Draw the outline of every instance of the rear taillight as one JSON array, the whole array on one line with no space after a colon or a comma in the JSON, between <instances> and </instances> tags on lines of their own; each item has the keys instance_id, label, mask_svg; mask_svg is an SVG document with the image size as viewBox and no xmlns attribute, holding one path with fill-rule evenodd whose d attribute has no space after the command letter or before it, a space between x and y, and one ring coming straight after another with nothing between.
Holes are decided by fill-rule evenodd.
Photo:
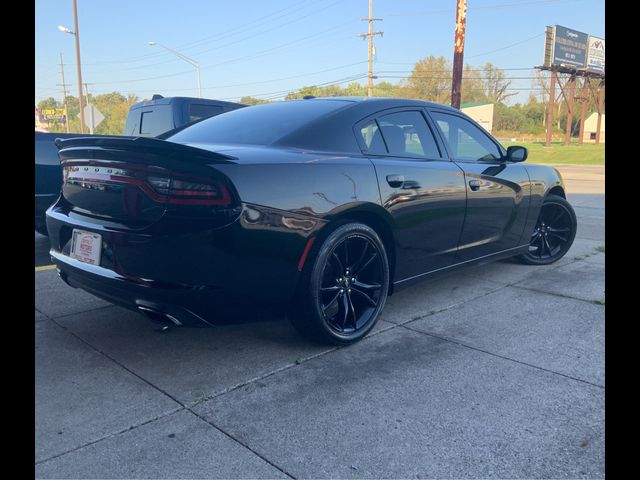
<instances>
[{"instance_id":1,"label":"rear taillight","mask_svg":"<svg viewBox=\"0 0 640 480\"><path fill-rule=\"evenodd\" d=\"M147 168L137 168L129 167L125 169L99 166L95 165L72 165L63 167L63 180L65 184L72 184L88 189L103 190L112 184L129 184L137 187L153 200L160 203L180 205L226 206L232 204L232 198L229 190L223 181L211 178L203 178L178 175L164 176L164 172L151 171Z\"/></svg>"},{"instance_id":2,"label":"rear taillight","mask_svg":"<svg viewBox=\"0 0 640 480\"><path fill-rule=\"evenodd\" d=\"M223 205L227 205L231 203L231 197L227 188L222 182L209 180L205 183L179 179L153 176L147 179L149 184L155 192L164 197L161 201L171 204Z\"/></svg>"}]
</instances>

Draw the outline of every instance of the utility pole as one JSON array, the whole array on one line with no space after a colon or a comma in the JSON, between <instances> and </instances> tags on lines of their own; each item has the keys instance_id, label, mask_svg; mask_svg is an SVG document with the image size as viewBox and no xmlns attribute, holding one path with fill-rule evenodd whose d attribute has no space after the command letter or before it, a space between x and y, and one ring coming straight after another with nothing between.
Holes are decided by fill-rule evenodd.
<instances>
[{"instance_id":1,"label":"utility pole","mask_svg":"<svg viewBox=\"0 0 640 480\"><path fill-rule=\"evenodd\" d=\"M456 24L454 42L454 55L452 81L451 106L458 109L460 108L461 100L461 91L463 68L464 45L466 25L466 11L467 9L466 0L457 0L456 17Z\"/></svg>"},{"instance_id":2,"label":"utility pole","mask_svg":"<svg viewBox=\"0 0 640 480\"><path fill-rule=\"evenodd\" d=\"M557 72L552 69L551 73L549 95L548 117L547 121L546 132L545 146L548 147L551 145L552 134L554 113L555 93L555 88Z\"/></svg>"},{"instance_id":3,"label":"utility pole","mask_svg":"<svg viewBox=\"0 0 640 480\"><path fill-rule=\"evenodd\" d=\"M580 113L579 136L579 145L583 144L584 129L584 125L586 109L588 98L588 93L587 85L588 87L589 77L583 77L583 82L580 96L581 108Z\"/></svg>"},{"instance_id":4,"label":"utility pole","mask_svg":"<svg viewBox=\"0 0 640 480\"><path fill-rule=\"evenodd\" d=\"M79 37L78 16L77 11L77 0L73 0L74 26L76 53L77 74L78 90L79 95L80 123L80 129L81 133L84 133L85 124L84 113L84 103L82 93L82 89L83 81L82 83L81 64L80 48Z\"/></svg>"},{"instance_id":5,"label":"utility pole","mask_svg":"<svg viewBox=\"0 0 640 480\"><path fill-rule=\"evenodd\" d=\"M62 82L61 86L63 90L63 103L65 111L65 115L66 133L70 133L67 102L66 97L66 86L64 74L64 67L62 53L60 53L60 62Z\"/></svg>"},{"instance_id":6,"label":"utility pole","mask_svg":"<svg viewBox=\"0 0 640 480\"><path fill-rule=\"evenodd\" d=\"M369 17L360 19L368 21L368 33L356 35L358 37L368 37L368 70L367 93L368 98L373 96L373 73L372 69L373 51L373 36L378 35L382 36L383 32L381 31L373 32L373 21L382 21L382 18L373 18L373 8L372 6L373 0L369 0Z\"/></svg>"},{"instance_id":7,"label":"utility pole","mask_svg":"<svg viewBox=\"0 0 640 480\"><path fill-rule=\"evenodd\" d=\"M576 76L572 75L568 81L569 85L569 96L565 99L567 106L567 122L565 130L565 145L569 145L571 139L572 127L574 108L575 86L576 82Z\"/></svg>"},{"instance_id":8,"label":"utility pole","mask_svg":"<svg viewBox=\"0 0 640 480\"><path fill-rule=\"evenodd\" d=\"M599 86L598 95L598 103L597 110L598 114L597 119L596 144L600 144L601 131L602 115L604 110L605 90L605 83L604 79L602 79Z\"/></svg>"}]
</instances>

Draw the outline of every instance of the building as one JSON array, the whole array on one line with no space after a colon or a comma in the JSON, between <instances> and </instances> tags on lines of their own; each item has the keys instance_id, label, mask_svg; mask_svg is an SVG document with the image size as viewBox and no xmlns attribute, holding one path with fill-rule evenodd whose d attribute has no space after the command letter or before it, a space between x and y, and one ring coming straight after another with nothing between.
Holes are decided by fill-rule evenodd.
<instances>
[{"instance_id":1,"label":"building","mask_svg":"<svg viewBox=\"0 0 640 480\"><path fill-rule=\"evenodd\" d=\"M481 103L465 103L460 105L460 110L477 122L486 130L490 133L492 132L494 109L494 103Z\"/></svg>"},{"instance_id":2,"label":"building","mask_svg":"<svg viewBox=\"0 0 640 480\"><path fill-rule=\"evenodd\" d=\"M583 142L589 142L594 143L596 139L597 127L597 120L598 116L597 112L593 112L589 117L585 119L583 138ZM602 114L600 134L600 142L603 143L605 142L605 114Z\"/></svg>"}]
</instances>

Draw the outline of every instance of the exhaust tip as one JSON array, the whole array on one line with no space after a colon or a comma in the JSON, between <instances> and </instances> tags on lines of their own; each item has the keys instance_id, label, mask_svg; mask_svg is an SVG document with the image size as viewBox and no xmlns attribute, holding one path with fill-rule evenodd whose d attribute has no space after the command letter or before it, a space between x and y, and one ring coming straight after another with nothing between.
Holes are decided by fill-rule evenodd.
<instances>
[{"instance_id":1,"label":"exhaust tip","mask_svg":"<svg viewBox=\"0 0 640 480\"><path fill-rule=\"evenodd\" d=\"M157 310L146 306L140 306L140 304L137 308L139 312L140 312L152 320L162 323L166 325L178 326L182 326L182 323L176 318L172 315Z\"/></svg>"}]
</instances>

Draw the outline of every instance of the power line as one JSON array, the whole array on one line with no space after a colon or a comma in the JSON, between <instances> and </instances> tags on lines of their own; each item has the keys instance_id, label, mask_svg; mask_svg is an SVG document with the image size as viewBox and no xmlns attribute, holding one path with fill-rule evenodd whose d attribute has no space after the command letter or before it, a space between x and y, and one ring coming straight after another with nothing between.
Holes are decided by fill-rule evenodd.
<instances>
[{"instance_id":1,"label":"power line","mask_svg":"<svg viewBox=\"0 0 640 480\"><path fill-rule=\"evenodd\" d=\"M218 85L204 86L202 90L218 89L238 87L262 84L304 77L341 69L365 63L367 61L361 61L348 64L312 72L285 77L260 81L235 84L225 85ZM163 89L163 91L188 91L197 90L197 88L175 88L171 89ZM95 93L103 93L108 92L108 90L99 90Z\"/></svg>"},{"instance_id":2,"label":"power line","mask_svg":"<svg viewBox=\"0 0 640 480\"><path fill-rule=\"evenodd\" d=\"M242 96L248 96L265 100L271 100L287 94L291 92L295 92L305 87L305 86L292 88L277 91L248 94ZM320 87L324 86L325 87L355 81L366 77L367 73L362 73L355 75L317 84L307 86ZM221 98L221 100L230 100L238 98L237 96L235 97L231 97Z\"/></svg>"},{"instance_id":3,"label":"power line","mask_svg":"<svg viewBox=\"0 0 640 480\"><path fill-rule=\"evenodd\" d=\"M482 56L511 48L518 45L525 43L542 36L546 34L542 33L541 33L536 35L525 40L520 41L497 49L485 52L478 54L468 56L467 58L475 58L481 56Z\"/></svg>"},{"instance_id":4,"label":"power line","mask_svg":"<svg viewBox=\"0 0 640 480\"><path fill-rule=\"evenodd\" d=\"M469 7L469 11L492 10L514 7L519 7L531 5L563 3L583 1L583 0L531 0L531 1L512 3ZM417 16L428 15L447 14L451 14L452 10L450 9L441 9L443 10L420 11L406 12L390 13L386 13L383 15L389 17L400 16Z\"/></svg>"},{"instance_id":5,"label":"power line","mask_svg":"<svg viewBox=\"0 0 640 480\"><path fill-rule=\"evenodd\" d=\"M257 23L263 23L273 21L273 19L267 21L266 19L283 11L291 9L291 5L282 9L252 21L246 22L240 27L236 27L212 36L205 37L195 41L177 46L177 48L186 49L188 50L190 45L213 39L225 38L232 35L230 32L240 31L244 31L248 29L248 26ZM95 65L119 63L130 63L142 61L152 58L158 58L162 56L162 53L156 53L152 54L148 54L116 60L109 60L87 64L85 65ZM302 0L303 4L308 3L315 0ZM307 8L306 7L294 9L294 13L302 9ZM281 18L286 15L284 15L275 18ZM300 7L300 3L296 6Z\"/></svg>"},{"instance_id":6,"label":"power line","mask_svg":"<svg viewBox=\"0 0 640 480\"><path fill-rule=\"evenodd\" d=\"M191 55L199 55L231 46L256 37L299 21L310 16L327 9L341 1L338 0L322 8L292 20L242 38L237 40L203 50L189 53ZM147 69L156 66L174 62L177 60L171 59L159 62L121 69L114 69L94 71L88 72L94 74L107 73ZM337 28L352 22L349 21L334 27ZM182 50L189 50L182 47L176 47ZM248 30L254 30L252 27Z\"/></svg>"},{"instance_id":7,"label":"power line","mask_svg":"<svg viewBox=\"0 0 640 480\"><path fill-rule=\"evenodd\" d=\"M256 58L264 55L270 52L284 48L324 34L326 33L340 28L351 22L349 21L319 32L270 48L248 55L231 59L211 65L201 67L201 70L209 69L242 61ZM190 70L158 76L134 79L109 81L95 82L96 85L131 83L159 79L173 77L193 72Z\"/></svg>"}]
</instances>

